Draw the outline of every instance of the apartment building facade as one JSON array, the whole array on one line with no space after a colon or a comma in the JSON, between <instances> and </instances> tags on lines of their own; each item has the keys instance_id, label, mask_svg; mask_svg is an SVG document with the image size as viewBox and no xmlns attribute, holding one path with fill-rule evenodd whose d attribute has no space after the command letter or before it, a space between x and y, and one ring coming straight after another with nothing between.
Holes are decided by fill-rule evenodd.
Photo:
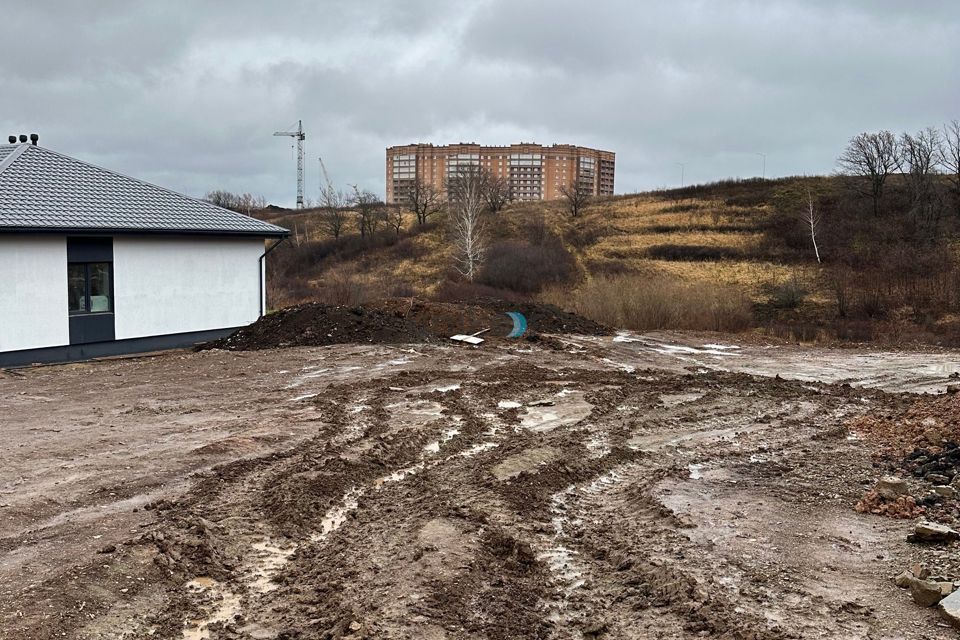
<instances>
[{"instance_id":1,"label":"apartment building facade","mask_svg":"<svg viewBox=\"0 0 960 640\"><path fill-rule=\"evenodd\" d=\"M546 146L530 143L522 143L505 146L482 146L473 142L438 146L420 143L386 148L386 203L403 203L408 189L419 179L444 193L447 179L456 175L462 165L480 167L495 177L507 180L513 200L552 200L562 197L561 188L576 182L596 196L614 195L615 152L563 144Z\"/></svg>"}]
</instances>

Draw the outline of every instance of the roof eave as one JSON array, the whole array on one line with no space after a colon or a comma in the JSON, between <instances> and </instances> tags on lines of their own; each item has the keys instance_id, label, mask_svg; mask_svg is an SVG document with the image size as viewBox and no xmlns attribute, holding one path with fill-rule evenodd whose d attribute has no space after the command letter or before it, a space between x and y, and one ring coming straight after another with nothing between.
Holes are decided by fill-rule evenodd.
<instances>
[{"instance_id":1,"label":"roof eave","mask_svg":"<svg viewBox=\"0 0 960 640\"><path fill-rule=\"evenodd\" d=\"M164 229L95 228L45 227L6 227L0 226L0 234L35 234L68 235L92 235L96 236L113 235L154 235L187 236L249 237L278 238L290 236L290 231L279 227L276 231L270 230L252 230L248 231L236 230L228 230Z\"/></svg>"}]
</instances>

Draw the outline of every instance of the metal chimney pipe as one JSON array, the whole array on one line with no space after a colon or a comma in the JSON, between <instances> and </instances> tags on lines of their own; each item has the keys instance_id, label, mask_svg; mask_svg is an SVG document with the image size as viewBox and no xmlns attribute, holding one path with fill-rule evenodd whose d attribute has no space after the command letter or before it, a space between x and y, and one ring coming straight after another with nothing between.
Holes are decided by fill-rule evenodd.
<instances>
[{"instance_id":1,"label":"metal chimney pipe","mask_svg":"<svg viewBox=\"0 0 960 640\"><path fill-rule=\"evenodd\" d=\"M28 139L27 135L23 134L21 134L20 133L19 138L20 143L25 143L29 140Z\"/></svg>"},{"instance_id":2,"label":"metal chimney pipe","mask_svg":"<svg viewBox=\"0 0 960 640\"><path fill-rule=\"evenodd\" d=\"M17 142L17 138L15 135L12 135L8 136L8 141L10 144L14 144Z\"/></svg>"},{"instance_id":3,"label":"metal chimney pipe","mask_svg":"<svg viewBox=\"0 0 960 640\"><path fill-rule=\"evenodd\" d=\"M37 133L34 133L30 134L30 139L31 143L35 146L38 144L39 136Z\"/></svg>"}]
</instances>

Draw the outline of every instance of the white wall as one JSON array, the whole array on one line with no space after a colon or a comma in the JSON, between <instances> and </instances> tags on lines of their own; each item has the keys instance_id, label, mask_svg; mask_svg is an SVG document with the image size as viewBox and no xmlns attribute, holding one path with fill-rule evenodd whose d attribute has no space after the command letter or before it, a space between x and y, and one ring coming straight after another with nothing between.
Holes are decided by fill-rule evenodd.
<instances>
[{"instance_id":1,"label":"white wall","mask_svg":"<svg viewBox=\"0 0 960 640\"><path fill-rule=\"evenodd\" d=\"M114 298L116 339L122 339L235 327L251 323L259 317L260 302L258 257L264 252L264 239L239 239L183 237L133 237L115 236L113 245L114 263Z\"/></svg>"},{"instance_id":2,"label":"white wall","mask_svg":"<svg viewBox=\"0 0 960 640\"><path fill-rule=\"evenodd\" d=\"M31 236L16 234L0 234L0 352L64 345L69 344L69 330L67 288L67 263L66 240L64 236Z\"/></svg>"}]
</instances>

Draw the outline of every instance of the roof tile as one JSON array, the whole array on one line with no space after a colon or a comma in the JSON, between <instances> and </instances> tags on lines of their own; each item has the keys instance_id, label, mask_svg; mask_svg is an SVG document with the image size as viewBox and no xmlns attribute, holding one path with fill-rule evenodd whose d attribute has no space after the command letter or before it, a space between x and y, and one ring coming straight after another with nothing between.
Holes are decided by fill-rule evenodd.
<instances>
[{"instance_id":1,"label":"roof tile","mask_svg":"<svg viewBox=\"0 0 960 640\"><path fill-rule=\"evenodd\" d=\"M64 230L90 230L212 233L275 236L287 234L287 230L251 217L74 159L42 147L28 145L0 145L0 231L13 229ZM13 155L20 147L24 147L18 155Z\"/></svg>"}]
</instances>

